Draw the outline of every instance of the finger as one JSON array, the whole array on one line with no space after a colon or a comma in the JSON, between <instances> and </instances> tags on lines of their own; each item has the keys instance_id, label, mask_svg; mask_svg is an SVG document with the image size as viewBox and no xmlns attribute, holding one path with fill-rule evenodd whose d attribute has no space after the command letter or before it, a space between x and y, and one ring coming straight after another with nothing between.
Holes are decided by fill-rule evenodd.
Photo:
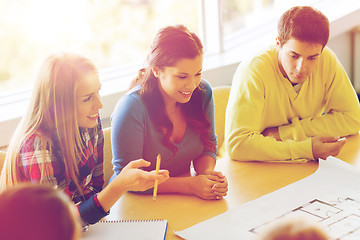
<instances>
[{"instance_id":1,"label":"finger","mask_svg":"<svg viewBox=\"0 0 360 240\"><path fill-rule=\"evenodd\" d=\"M221 178L216 175L206 175L206 178L212 181L217 182L224 182L224 178Z\"/></svg>"},{"instance_id":2,"label":"finger","mask_svg":"<svg viewBox=\"0 0 360 240\"><path fill-rule=\"evenodd\" d=\"M347 139L344 139L337 142L341 145L341 149L342 147L343 146L344 146L347 141Z\"/></svg>"},{"instance_id":3,"label":"finger","mask_svg":"<svg viewBox=\"0 0 360 240\"><path fill-rule=\"evenodd\" d=\"M205 190L203 191L201 198L211 200L215 200L222 199L224 195L225 197L227 194L228 193L221 191L216 191L210 188L211 189Z\"/></svg>"},{"instance_id":4,"label":"finger","mask_svg":"<svg viewBox=\"0 0 360 240\"><path fill-rule=\"evenodd\" d=\"M222 188L219 188L213 189L214 192L222 195L226 195L227 191L228 193L228 188L226 187Z\"/></svg>"},{"instance_id":5,"label":"finger","mask_svg":"<svg viewBox=\"0 0 360 240\"><path fill-rule=\"evenodd\" d=\"M160 169L158 174L169 174L169 171L165 169ZM152 170L149 172L154 173L156 174L156 170Z\"/></svg>"},{"instance_id":6,"label":"finger","mask_svg":"<svg viewBox=\"0 0 360 240\"><path fill-rule=\"evenodd\" d=\"M212 188L213 190L219 188L227 188L228 186L228 185L227 181L223 181L225 182L218 182L212 186Z\"/></svg>"},{"instance_id":7,"label":"finger","mask_svg":"<svg viewBox=\"0 0 360 240\"><path fill-rule=\"evenodd\" d=\"M167 170L159 170L158 174L157 172L156 174L156 170L153 170L148 173L152 173L160 177L162 176L168 178L169 176L169 171Z\"/></svg>"},{"instance_id":8,"label":"finger","mask_svg":"<svg viewBox=\"0 0 360 240\"><path fill-rule=\"evenodd\" d=\"M169 171L165 169L160 169L162 170L159 170L158 174L165 175L169 175ZM156 170L153 170L149 172L154 173L156 174Z\"/></svg>"},{"instance_id":9,"label":"finger","mask_svg":"<svg viewBox=\"0 0 360 240\"><path fill-rule=\"evenodd\" d=\"M329 151L326 153L324 153L324 157L323 155L322 159L325 159L330 156L337 156L341 150L341 148L337 149L333 150L335 151Z\"/></svg>"},{"instance_id":10,"label":"finger","mask_svg":"<svg viewBox=\"0 0 360 240\"><path fill-rule=\"evenodd\" d=\"M157 174L153 172L146 172L147 177L146 175L145 178L145 179L153 181L156 180L160 181L159 182L159 183L162 182L166 181L169 177L169 175L165 174L166 175L161 174Z\"/></svg>"},{"instance_id":11,"label":"finger","mask_svg":"<svg viewBox=\"0 0 360 240\"><path fill-rule=\"evenodd\" d=\"M223 198L220 196L214 195L210 195L212 196L206 196L202 197L203 199L208 200L219 200Z\"/></svg>"},{"instance_id":12,"label":"finger","mask_svg":"<svg viewBox=\"0 0 360 240\"><path fill-rule=\"evenodd\" d=\"M320 140L325 143L329 143L336 142L338 141L339 137L326 137L322 136L321 138L320 136Z\"/></svg>"},{"instance_id":13,"label":"finger","mask_svg":"<svg viewBox=\"0 0 360 240\"><path fill-rule=\"evenodd\" d=\"M224 178L225 176L221 173L223 172L215 171L209 171L209 174L212 175L216 176L220 178Z\"/></svg>"},{"instance_id":14,"label":"finger","mask_svg":"<svg viewBox=\"0 0 360 240\"><path fill-rule=\"evenodd\" d=\"M129 167L133 168L137 168L146 167L150 166L151 163L142 159L137 159L139 160L134 160L128 163Z\"/></svg>"},{"instance_id":15,"label":"finger","mask_svg":"<svg viewBox=\"0 0 360 240\"><path fill-rule=\"evenodd\" d=\"M345 141L341 141L339 142L329 143L325 144L328 146L328 152L333 152L340 151L344 145L345 143Z\"/></svg>"},{"instance_id":16,"label":"finger","mask_svg":"<svg viewBox=\"0 0 360 240\"><path fill-rule=\"evenodd\" d=\"M158 178L159 184L164 182L169 179L169 175L160 175L160 178Z\"/></svg>"},{"instance_id":17,"label":"finger","mask_svg":"<svg viewBox=\"0 0 360 240\"><path fill-rule=\"evenodd\" d=\"M227 195L227 193L225 192L220 192L214 191L214 198L217 199L222 199L223 197Z\"/></svg>"},{"instance_id":18,"label":"finger","mask_svg":"<svg viewBox=\"0 0 360 240\"><path fill-rule=\"evenodd\" d=\"M227 194L227 192L215 192L214 194L217 196L221 197L225 197Z\"/></svg>"},{"instance_id":19,"label":"finger","mask_svg":"<svg viewBox=\"0 0 360 240\"><path fill-rule=\"evenodd\" d=\"M338 155L341 150L343 147L346 141L346 140L343 141L338 142L337 146L339 147L334 151L336 152L334 156Z\"/></svg>"},{"instance_id":20,"label":"finger","mask_svg":"<svg viewBox=\"0 0 360 240\"><path fill-rule=\"evenodd\" d=\"M215 194L211 191L212 192L205 191L207 192L202 192L198 194L197 195L203 199L207 200L212 199L216 198L215 197Z\"/></svg>"},{"instance_id":21,"label":"finger","mask_svg":"<svg viewBox=\"0 0 360 240\"><path fill-rule=\"evenodd\" d=\"M213 191L217 193L226 194L228 190L228 188L226 187L217 187L219 188L214 188Z\"/></svg>"},{"instance_id":22,"label":"finger","mask_svg":"<svg viewBox=\"0 0 360 240\"><path fill-rule=\"evenodd\" d=\"M223 186L227 185L227 183L226 179L223 178L221 179L218 178L216 182L214 183L218 186Z\"/></svg>"},{"instance_id":23,"label":"finger","mask_svg":"<svg viewBox=\"0 0 360 240\"><path fill-rule=\"evenodd\" d=\"M169 178L169 171L167 170L161 170L160 169L159 174L167 178Z\"/></svg>"},{"instance_id":24,"label":"finger","mask_svg":"<svg viewBox=\"0 0 360 240\"><path fill-rule=\"evenodd\" d=\"M339 153L341 149L340 150L329 152L328 156L337 156Z\"/></svg>"},{"instance_id":25,"label":"finger","mask_svg":"<svg viewBox=\"0 0 360 240\"><path fill-rule=\"evenodd\" d=\"M214 198L214 200L220 200L224 197L222 196L216 195Z\"/></svg>"},{"instance_id":26,"label":"finger","mask_svg":"<svg viewBox=\"0 0 360 240\"><path fill-rule=\"evenodd\" d=\"M220 195L218 195L214 192L212 192L208 194L205 194L202 198L209 200L217 200L222 199L222 196Z\"/></svg>"}]
</instances>

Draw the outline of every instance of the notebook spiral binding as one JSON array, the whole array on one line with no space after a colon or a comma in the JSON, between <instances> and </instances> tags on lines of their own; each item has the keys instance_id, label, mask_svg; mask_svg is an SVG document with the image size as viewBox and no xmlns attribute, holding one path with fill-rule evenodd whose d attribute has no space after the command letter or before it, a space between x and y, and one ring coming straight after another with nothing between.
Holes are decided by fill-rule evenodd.
<instances>
[{"instance_id":1,"label":"notebook spiral binding","mask_svg":"<svg viewBox=\"0 0 360 240\"><path fill-rule=\"evenodd\" d=\"M100 223L114 223L129 222L150 222L163 221L166 219L146 219L144 220L106 220L98 222Z\"/></svg>"}]
</instances>

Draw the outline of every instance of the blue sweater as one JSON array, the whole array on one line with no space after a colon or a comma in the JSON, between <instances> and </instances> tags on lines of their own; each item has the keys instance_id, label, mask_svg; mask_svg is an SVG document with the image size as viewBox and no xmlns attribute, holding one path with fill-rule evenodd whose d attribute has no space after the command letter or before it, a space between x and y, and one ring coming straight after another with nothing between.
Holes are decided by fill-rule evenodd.
<instances>
[{"instance_id":1,"label":"blue sweater","mask_svg":"<svg viewBox=\"0 0 360 240\"><path fill-rule=\"evenodd\" d=\"M174 143L178 150L175 156L171 159L173 152L162 144L163 133L155 128L150 118L145 104L139 94L140 85L131 90L119 100L111 117L111 137L113 158L112 162L113 164L114 174L111 179L118 175L121 171L130 161L142 158L150 162L151 166L143 170L155 170L156 158L159 153L161 154L161 169L167 169L172 177L180 175L189 172L191 161L203 155L208 155L216 159L216 152L208 151L205 149L199 134L195 132L188 126L185 135L180 143ZM211 87L209 83L204 80L201 81L202 91L202 106L210 122L209 139L216 145L216 138L214 124L214 101Z\"/></svg>"}]
</instances>

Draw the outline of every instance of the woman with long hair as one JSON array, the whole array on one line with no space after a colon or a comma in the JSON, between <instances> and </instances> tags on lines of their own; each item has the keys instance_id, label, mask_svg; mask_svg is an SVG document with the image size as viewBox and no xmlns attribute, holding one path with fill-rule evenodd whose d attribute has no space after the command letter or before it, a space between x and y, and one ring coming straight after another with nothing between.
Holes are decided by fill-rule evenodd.
<instances>
[{"instance_id":1,"label":"woman with long hair","mask_svg":"<svg viewBox=\"0 0 360 240\"><path fill-rule=\"evenodd\" d=\"M1 191L20 182L38 182L56 187L64 190L74 203L81 203L77 205L84 224L93 224L106 215L112 206L125 191L132 190L145 190L153 186L155 178L162 182L168 178L168 171L161 171L159 175L154 172L146 172L137 168L147 167L151 164L143 160L138 160L131 163L124 168L125 172L114 179L107 187L103 189L104 180L103 173L103 152L104 138L99 115L99 111L103 106L100 100L99 92L101 85L96 67L86 58L72 54L59 54L50 56L43 64L38 75L28 109L17 128L10 142L0 180Z\"/></svg>"},{"instance_id":2,"label":"woman with long hair","mask_svg":"<svg viewBox=\"0 0 360 240\"><path fill-rule=\"evenodd\" d=\"M227 180L221 172L214 171L216 156L216 137L214 127L214 102L211 88L208 82L201 78L203 55L203 46L196 34L191 32L183 25L164 27L157 34L152 44L148 55L146 68L140 70L138 76L133 82L128 93L120 99L112 115L112 142L114 173L113 178L122 172L125 166L135 159L142 158L152 162L151 166L144 169L153 171L157 156L160 152L162 168L169 170L170 178L165 182L159 185L158 193L176 193L193 194L205 199L220 199L227 194ZM197 176L190 176L190 165L193 164Z\"/></svg>"}]
</instances>

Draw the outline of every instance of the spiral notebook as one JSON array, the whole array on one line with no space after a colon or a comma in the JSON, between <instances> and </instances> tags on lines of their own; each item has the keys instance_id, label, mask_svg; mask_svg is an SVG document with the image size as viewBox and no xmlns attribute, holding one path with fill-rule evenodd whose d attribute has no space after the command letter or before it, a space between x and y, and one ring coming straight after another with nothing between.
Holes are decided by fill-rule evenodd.
<instances>
[{"instance_id":1,"label":"spiral notebook","mask_svg":"<svg viewBox=\"0 0 360 240\"><path fill-rule=\"evenodd\" d=\"M119 220L117 221L102 221L90 226L86 231L82 233L81 240L104 240L121 239L128 240L126 239L137 240L164 240L166 236L167 228L167 220Z\"/></svg>"}]
</instances>

